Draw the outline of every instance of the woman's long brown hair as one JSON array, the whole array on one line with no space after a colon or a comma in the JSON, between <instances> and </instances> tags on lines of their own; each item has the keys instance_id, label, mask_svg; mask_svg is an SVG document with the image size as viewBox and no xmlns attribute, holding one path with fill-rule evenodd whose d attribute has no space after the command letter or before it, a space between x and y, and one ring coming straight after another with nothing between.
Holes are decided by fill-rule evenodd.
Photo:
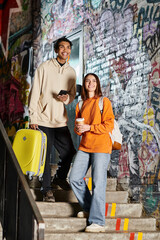
<instances>
[{"instance_id":1,"label":"woman's long brown hair","mask_svg":"<svg viewBox=\"0 0 160 240\"><path fill-rule=\"evenodd\" d=\"M84 77L83 82L81 94L81 97L83 101L87 99L88 97L88 93L85 87L85 82L87 77L90 75L94 76L96 80L97 86L95 92L95 96L99 97L103 95L102 94L100 83L99 77L95 74L93 73L89 73Z\"/></svg>"}]
</instances>

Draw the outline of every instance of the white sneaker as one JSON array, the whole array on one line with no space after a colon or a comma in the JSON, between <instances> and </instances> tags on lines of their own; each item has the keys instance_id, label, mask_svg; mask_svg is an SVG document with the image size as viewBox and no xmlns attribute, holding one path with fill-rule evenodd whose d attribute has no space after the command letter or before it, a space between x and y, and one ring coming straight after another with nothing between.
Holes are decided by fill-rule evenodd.
<instances>
[{"instance_id":1,"label":"white sneaker","mask_svg":"<svg viewBox=\"0 0 160 240\"><path fill-rule=\"evenodd\" d=\"M80 211L79 213L78 211L77 217L80 218L88 218L89 217L89 213L88 212Z\"/></svg>"},{"instance_id":2,"label":"white sneaker","mask_svg":"<svg viewBox=\"0 0 160 240\"><path fill-rule=\"evenodd\" d=\"M92 224L88 226L85 228L85 232L105 232L105 227L97 224L92 223Z\"/></svg>"}]
</instances>

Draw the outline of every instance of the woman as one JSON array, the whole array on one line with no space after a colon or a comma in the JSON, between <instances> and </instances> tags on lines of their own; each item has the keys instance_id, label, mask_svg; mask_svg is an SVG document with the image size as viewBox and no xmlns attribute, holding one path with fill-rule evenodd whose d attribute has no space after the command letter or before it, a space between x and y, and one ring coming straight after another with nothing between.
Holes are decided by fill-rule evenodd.
<instances>
[{"instance_id":1,"label":"woman","mask_svg":"<svg viewBox=\"0 0 160 240\"><path fill-rule=\"evenodd\" d=\"M78 103L76 109L76 118L84 118L86 122L82 125L75 124L75 131L78 135L82 136L78 152L77 152L71 173L69 178L71 187L79 202L83 210L84 211L78 213L77 217L88 217L88 221L89 225L85 229L86 232L105 232L105 199L107 179L107 169L110 159L110 155L112 151L112 143L108 132L112 132L114 125L114 116L112 108L111 103L108 98L104 97L103 100L103 109L102 114L99 107L99 100L102 95L100 84L100 81L97 75L92 73L88 73L85 77L83 81L82 92L81 96L83 101L83 104L81 110ZM90 166L91 166L92 178L92 195L90 192L85 182L84 178Z\"/></svg>"}]
</instances>

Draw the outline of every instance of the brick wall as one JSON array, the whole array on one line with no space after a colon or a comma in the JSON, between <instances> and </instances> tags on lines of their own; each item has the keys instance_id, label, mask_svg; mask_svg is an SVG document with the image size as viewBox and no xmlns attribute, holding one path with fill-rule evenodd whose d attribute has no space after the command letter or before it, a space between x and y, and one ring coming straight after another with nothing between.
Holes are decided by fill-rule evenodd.
<instances>
[{"instance_id":1,"label":"brick wall","mask_svg":"<svg viewBox=\"0 0 160 240\"><path fill-rule=\"evenodd\" d=\"M84 74L90 72L94 72L100 77L103 94L109 97L112 102L116 119L118 120L123 136L123 146L120 152L114 151L112 154L110 173L113 177L117 177L119 189L129 190L131 201L143 201L145 213L155 215L158 213L158 205L160 201L160 164L159 153L160 143L159 139L160 133L160 43L160 1L144 0L138 1L126 0L122 1L118 0L98 1L83 1L69 0L63 1L60 0L48 3L42 1L42 16L44 23L42 26L42 36L44 33L43 46L48 42L52 42L63 35L67 35L80 26L84 27ZM45 55L44 48L40 48L41 54ZM37 63L42 60L36 58Z\"/></svg>"}]
</instances>

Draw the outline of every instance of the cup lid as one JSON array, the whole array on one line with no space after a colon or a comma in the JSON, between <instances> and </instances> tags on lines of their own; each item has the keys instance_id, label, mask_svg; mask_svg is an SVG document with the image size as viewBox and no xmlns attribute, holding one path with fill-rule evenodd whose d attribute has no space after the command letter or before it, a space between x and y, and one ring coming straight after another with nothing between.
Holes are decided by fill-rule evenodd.
<instances>
[{"instance_id":1,"label":"cup lid","mask_svg":"<svg viewBox=\"0 0 160 240\"><path fill-rule=\"evenodd\" d=\"M76 121L79 122L84 121L84 118L77 118Z\"/></svg>"}]
</instances>

